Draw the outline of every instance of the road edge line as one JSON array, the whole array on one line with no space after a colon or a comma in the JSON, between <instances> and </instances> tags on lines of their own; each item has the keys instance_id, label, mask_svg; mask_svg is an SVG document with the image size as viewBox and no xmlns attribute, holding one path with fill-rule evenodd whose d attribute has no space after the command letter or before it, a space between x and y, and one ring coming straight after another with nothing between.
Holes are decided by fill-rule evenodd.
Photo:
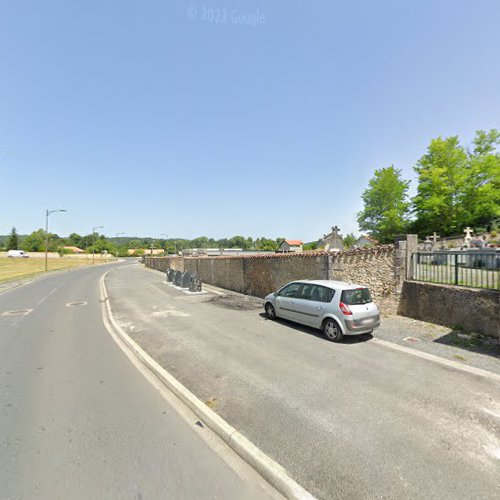
<instances>
[{"instance_id":1,"label":"road edge line","mask_svg":"<svg viewBox=\"0 0 500 500\"><path fill-rule=\"evenodd\" d=\"M397 344L383 339L374 338L369 342L384 346L388 348L402 352L417 357L438 363L445 366L471 374L483 377L500 383L500 375L490 371L459 363L455 361L451 360L415 349Z\"/></svg>"},{"instance_id":2,"label":"road edge line","mask_svg":"<svg viewBox=\"0 0 500 500\"><path fill-rule=\"evenodd\" d=\"M109 270L101 276L100 283L101 299L103 303L103 315L108 322L104 321L105 327L112 327L110 333L116 335L134 357L143 365L172 393L183 403L217 435L239 456L255 470L272 486L287 498L301 500L316 500L314 496L292 479L283 467L268 456L254 444L206 405L142 349L134 340L129 337L117 323L113 316L105 282Z\"/></svg>"}]
</instances>

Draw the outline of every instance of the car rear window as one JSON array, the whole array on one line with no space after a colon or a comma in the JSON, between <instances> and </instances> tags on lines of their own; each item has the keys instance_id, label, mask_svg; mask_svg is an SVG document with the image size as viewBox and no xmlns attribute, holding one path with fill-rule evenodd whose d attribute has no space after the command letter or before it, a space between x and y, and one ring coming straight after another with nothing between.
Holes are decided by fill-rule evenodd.
<instances>
[{"instance_id":1,"label":"car rear window","mask_svg":"<svg viewBox=\"0 0 500 500\"><path fill-rule=\"evenodd\" d=\"M366 304L372 302L371 296L368 288L357 288L359 289L343 290L341 297L341 302L347 305L357 305Z\"/></svg>"}]
</instances>

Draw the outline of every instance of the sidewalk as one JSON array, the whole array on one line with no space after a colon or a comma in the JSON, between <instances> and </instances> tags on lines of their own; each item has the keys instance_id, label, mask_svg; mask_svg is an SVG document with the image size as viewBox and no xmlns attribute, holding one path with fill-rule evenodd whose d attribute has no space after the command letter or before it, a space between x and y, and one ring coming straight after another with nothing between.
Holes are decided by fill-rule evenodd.
<instances>
[{"instance_id":1,"label":"sidewalk","mask_svg":"<svg viewBox=\"0 0 500 500\"><path fill-rule=\"evenodd\" d=\"M375 337L400 345L467 365L500 374L500 343L498 339L474 333L467 333L447 327L400 316L392 315L387 317L383 317L381 327L373 333Z\"/></svg>"}]
</instances>

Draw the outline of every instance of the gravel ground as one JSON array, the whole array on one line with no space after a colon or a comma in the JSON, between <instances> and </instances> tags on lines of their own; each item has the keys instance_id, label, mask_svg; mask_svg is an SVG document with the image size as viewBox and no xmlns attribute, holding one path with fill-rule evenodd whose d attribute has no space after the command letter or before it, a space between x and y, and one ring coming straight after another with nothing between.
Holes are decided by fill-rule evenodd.
<instances>
[{"instance_id":1,"label":"gravel ground","mask_svg":"<svg viewBox=\"0 0 500 500\"><path fill-rule=\"evenodd\" d=\"M395 315L391 315L383 318L381 327L374 332L375 337L418 350L475 367L491 371L500 374L500 340L474 333L466 333L443 326Z\"/></svg>"}]
</instances>

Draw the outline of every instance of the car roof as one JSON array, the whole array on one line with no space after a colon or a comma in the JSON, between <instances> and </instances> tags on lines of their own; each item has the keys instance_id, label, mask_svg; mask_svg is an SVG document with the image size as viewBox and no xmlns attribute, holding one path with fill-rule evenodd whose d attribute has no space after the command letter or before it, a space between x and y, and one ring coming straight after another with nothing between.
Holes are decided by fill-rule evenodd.
<instances>
[{"instance_id":1,"label":"car roof","mask_svg":"<svg viewBox=\"0 0 500 500\"><path fill-rule=\"evenodd\" d=\"M321 285L327 287L335 289L349 289L368 288L362 285L350 283L342 281L328 280L296 280L292 283L304 283Z\"/></svg>"}]
</instances>

